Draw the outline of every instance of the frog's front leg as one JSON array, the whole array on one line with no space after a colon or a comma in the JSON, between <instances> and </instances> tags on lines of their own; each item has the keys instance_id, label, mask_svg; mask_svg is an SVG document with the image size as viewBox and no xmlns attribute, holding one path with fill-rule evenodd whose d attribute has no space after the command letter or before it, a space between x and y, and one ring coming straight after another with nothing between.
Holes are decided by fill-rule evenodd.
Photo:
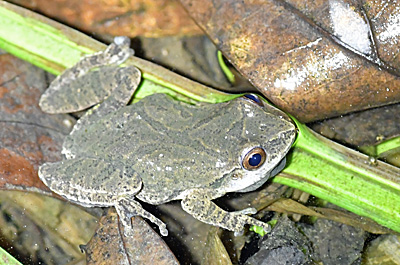
<instances>
[{"instance_id":1,"label":"frog's front leg","mask_svg":"<svg viewBox=\"0 0 400 265\"><path fill-rule=\"evenodd\" d=\"M150 221L158 226L160 230L161 235L166 236L168 235L168 231L165 224L160 220L150 213L141 207L140 203L139 203L132 198L132 199L125 198L121 198L115 206L116 210L121 221L124 227L124 231L125 235L129 235L131 230L131 217L140 216Z\"/></svg>"},{"instance_id":2,"label":"frog's front leg","mask_svg":"<svg viewBox=\"0 0 400 265\"><path fill-rule=\"evenodd\" d=\"M248 224L262 227L266 232L270 232L270 227L268 224L246 215L246 214L250 213L254 213L254 209L252 208L234 212L228 212L222 209L212 202L213 197L208 195L209 191L204 190L194 189L189 192L181 202L183 209L190 214L195 218L201 221L206 223L224 228L228 230L237 232L239 233L243 231L244 225Z\"/></svg>"}]
</instances>

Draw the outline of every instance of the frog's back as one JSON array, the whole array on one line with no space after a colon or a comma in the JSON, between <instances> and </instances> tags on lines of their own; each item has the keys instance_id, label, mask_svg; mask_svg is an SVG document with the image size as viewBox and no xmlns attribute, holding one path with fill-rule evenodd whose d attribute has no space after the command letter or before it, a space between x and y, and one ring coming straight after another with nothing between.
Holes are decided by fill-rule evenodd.
<instances>
[{"instance_id":1,"label":"frog's back","mask_svg":"<svg viewBox=\"0 0 400 265\"><path fill-rule=\"evenodd\" d=\"M66 138L63 152L72 154L75 157L88 157L92 156L118 160L138 159L139 161L149 156L154 156L154 152L158 152L175 153L176 146L190 147L193 140L190 136L191 132L198 130L202 123L210 127L210 121L216 115L214 105L208 104L197 106L191 105L174 100L168 96L163 94L154 94L143 99L135 104L127 106L115 112L110 114L93 124L82 130L75 132Z\"/></svg>"},{"instance_id":2,"label":"frog's back","mask_svg":"<svg viewBox=\"0 0 400 265\"><path fill-rule=\"evenodd\" d=\"M179 194L187 189L211 186L221 178L240 168L239 158L245 144L251 140L252 136L248 134L248 129L251 133L253 124L244 117L246 112L233 102L196 106L176 101L163 94L157 94L147 97L136 103L111 114L84 130L79 131L67 139L64 147L77 157L94 157L106 160L113 160L124 161L132 166L142 179L143 183L142 191L138 194L138 198L148 202L156 204L179 198ZM268 134L262 135L256 135L258 141L266 141L280 132L279 123L271 121L276 128ZM252 117L256 120L269 120L264 117ZM260 111L260 115L267 114Z\"/></svg>"},{"instance_id":3,"label":"frog's back","mask_svg":"<svg viewBox=\"0 0 400 265\"><path fill-rule=\"evenodd\" d=\"M184 189L195 186L200 180L201 176L212 179L209 175L210 166L206 165L211 161L214 165L228 160L229 151L221 150L220 158L216 158L217 147L206 142L218 136L223 125L215 119L224 120L224 115L218 115L218 105L209 104L195 106L177 101L163 94L156 94L147 97L136 103L111 114L85 129L68 136L64 144L64 152L70 153L75 157L94 157L106 160L122 160L132 164L142 177L144 184L148 183L153 189L176 186ZM206 126L209 131L207 135L200 133ZM190 182L196 173L196 183ZM226 148L219 146L222 150Z\"/></svg>"}]
</instances>

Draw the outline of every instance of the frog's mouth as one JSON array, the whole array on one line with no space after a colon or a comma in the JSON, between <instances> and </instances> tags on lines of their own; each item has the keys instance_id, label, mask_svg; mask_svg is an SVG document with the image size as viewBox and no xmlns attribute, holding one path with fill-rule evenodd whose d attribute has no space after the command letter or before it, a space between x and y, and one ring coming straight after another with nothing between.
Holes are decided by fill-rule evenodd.
<instances>
[{"instance_id":1,"label":"frog's mouth","mask_svg":"<svg viewBox=\"0 0 400 265\"><path fill-rule=\"evenodd\" d=\"M248 192L253 191L257 189L263 185L268 179L276 175L281 171L283 170L286 164L286 157L284 157L279 163L276 167L275 167L265 176L258 181L247 187L241 190L235 191L238 192Z\"/></svg>"},{"instance_id":2,"label":"frog's mouth","mask_svg":"<svg viewBox=\"0 0 400 265\"><path fill-rule=\"evenodd\" d=\"M284 157L273 169L264 175L260 172L255 176L247 175L243 175L243 168L237 168L224 175L225 176L215 181L209 185L216 192L220 194L225 194L231 192L246 192L253 191L257 189L263 185L270 177L274 176L280 172L284 168L286 164L286 158Z\"/></svg>"}]
</instances>

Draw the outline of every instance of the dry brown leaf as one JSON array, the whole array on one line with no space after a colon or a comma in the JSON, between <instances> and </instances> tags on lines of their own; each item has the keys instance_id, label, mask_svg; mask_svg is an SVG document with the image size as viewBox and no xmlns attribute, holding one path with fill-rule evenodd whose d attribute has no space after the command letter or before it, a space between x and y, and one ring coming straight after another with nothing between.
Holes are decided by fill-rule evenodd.
<instances>
[{"instance_id":1,"label":"dry brown leaf","mask_svg":"<svg viewBox=\"0 0 400 265\"><path fill-rule=\"evenodd\" d=\"M170 35L197 34L203 33L199 28L186 13L182 6L175 0L137 0L133 1L119 0L114 0L110 1L104 0L99 1L83 0L24 0L18 1L10 1L27 8L32 9L71 26L86 32L116 36L120 35L134 37L139 35L149 37L157 37Z\"/></svg>"},{"instance_id":2,"label":"dry brown leaf","mask_svg":"<svg viewBox=\"0 0 400 265\"><path fill-rule=\"evenodd\" d=\"M7 54L2 54L0 57L0 124L0 189L23 189L48 192L48 188L41 182L37 176L37 171L39 166L46 161L55 161L61 159L61 143L73 124L73 120L68 115L48 115L43 113L38 106L37 101L47 85L45 72L17 58Z\"/></svg>"},{"instance_id":3,"label":"dry brown leaf","mask_svg":"<svg viewBox=\"0 0 400 265\"><path fill-rule=\"evenodd\" d=\"M221 229L218 228L218 227L214 227L209 230L205 248L202 249L203 253L203 259L201 263L202 264L206 265L210 264L217 265L231 265L232 263L230 259L229 255L225 247L220 238Z\"/></svg>"},{"instance_id":4,"label":"dry brown leaf","mask_svg":"<svg viewBox=\"0 0 400 265\"><path fill-rule=\"evenodd\" d=\"M118 219L118 216L114 208L109 208L107 216L100 218L99 226L95 234L89 243L84 248L87 254L87 264L175 264L179 264L175 257L164 242L158 235L142 218L138 217L132 218L133 234L127 237L123 234L123 228Z\"/></svg>"},{"instance_id":5,"label":"dry brown leaf","mask_svg":"<svg viewBox=\"0 0 400 265\"><path fill-rule=\"evenodd\" d=\"M248 78L259 90L277 106L293 115L303 122L309 122L368 108L400 102L400 73L399 69L400 31L394 29L399 26L400 16L400 2L368 1L338 0L301 1L297 0L275 1L245 1L207 0L203 1L181 0L188 12L207 33L219 48L244 76Z\"/></svg>"},{"instance_id":6,"label":"dry brown leaf","mask_svg":"<svg viewBox=\"0 0 400 265\"><path fill-rule=\"evenodd\" d=\"M326 219L338 222L360 228L371 233L377 234L381 234L392 233L393 231L382 226L370 219L365 217L359 216L355 214L345 211L338 210L329 208L313 207L308 207L291 199L282 198L270 205L266 208L268 210L282 213L293 214L298 214L317 217Z\"/></svg>"},{"instance_id":7,"label":"dry brown leaf","mask_svg":"<svg viewBox=\"0 0 400 265\"><path fill-rule=\"evenodd\" d=\"M18 258L25 264L38 264L41 262L47 264L65 264L72 261L84 260L84 256L79 249L78 245L86 243L92 236L98 219L85 212L80 208L53 198L32 193L13 191L2 191L0 194L0 232L1 244L3 247L6 241L12 244L12 250L18 253Z\"/></svg>"}]
</instances>

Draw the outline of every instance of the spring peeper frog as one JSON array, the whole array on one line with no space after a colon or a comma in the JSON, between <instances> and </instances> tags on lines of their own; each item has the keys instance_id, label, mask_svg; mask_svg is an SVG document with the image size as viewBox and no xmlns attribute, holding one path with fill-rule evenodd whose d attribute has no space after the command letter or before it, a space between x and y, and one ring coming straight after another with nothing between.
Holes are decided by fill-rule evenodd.
<instances>
[{"instance_id":1,"label":"spring peeper frog","mask_svg":"<svg viewBox=\"0 0 400 265\"><path fill-rule=\"evenodd\" d=\"M164 223L143 208L137 200L156 205L180 199L182 208L200 221L240 233L246 224L261 226L268 232L268 224L246 215L257 211L252 208L234 212L227 212L216 205L212 200L231 192L246 192L255 190L285 167L285 157L295 138L295 128L285 114L260 100L257 96L240 97L225 103L191 105L175 100L165 94L153 94L132 105L127 105L140 81L140 71L135 67L117 67L134 53L129 47L129 39L119 36L105 51L86 57L55 79L40 101L41 108L48 112L61 112L80 109L85 106L87 97L99 97L96 88L105 87L111 91L102 102L86 113L77 123L63 145L64 161L43 164L39 170L39 177L51 190L71 201L86 207L115 207L125 230L131 229L131 216L141 216L158 225L162 235L166 236L168 232ZM69 91L63 99L53 96L62 90Z\"/></svg>"}]
</instances>

